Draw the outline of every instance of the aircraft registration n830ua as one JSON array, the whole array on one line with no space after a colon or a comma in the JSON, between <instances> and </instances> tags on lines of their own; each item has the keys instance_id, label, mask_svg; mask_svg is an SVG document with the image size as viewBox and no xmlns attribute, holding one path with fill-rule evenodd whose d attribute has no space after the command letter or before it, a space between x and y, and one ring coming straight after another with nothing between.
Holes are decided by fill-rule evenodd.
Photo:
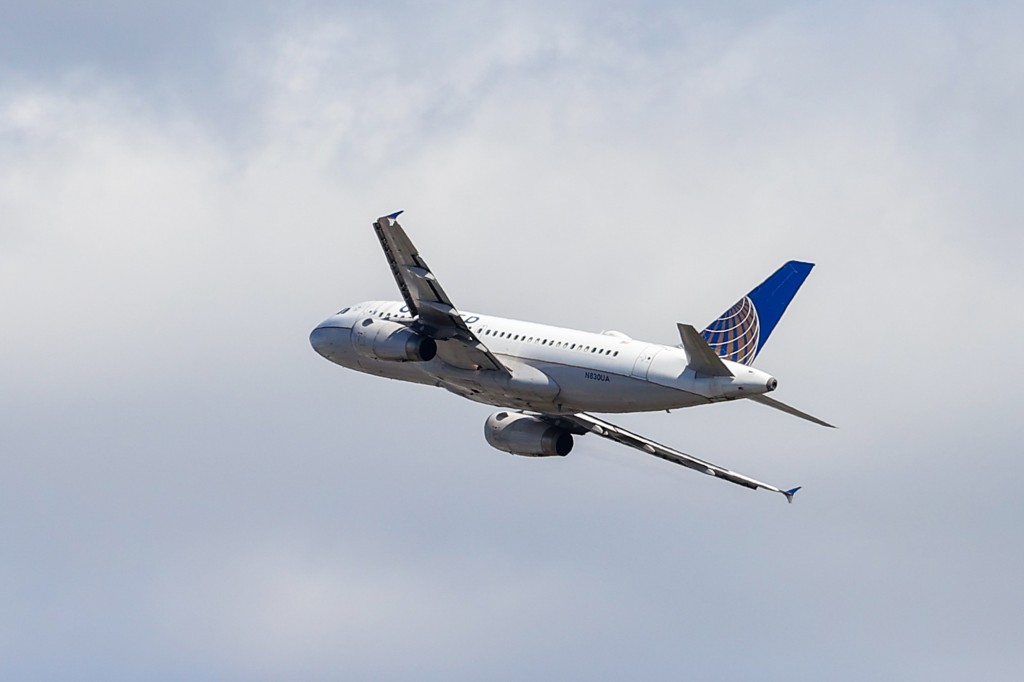
<instances>
[{"instance_id":1,"label":"aircraft registration n830ua","mask_svg":"<svg viewBox=\"0 0 1024 682\"><path fill-rule=\"evenodd\" d=\"M399 301L370 301L347 306L318 325L310 334L311 347L331 362L358 371L399 380L441 387L466 398L502 408L488 417L484 431L488 444L502 451L531 457L566 456L573 447L573 436L595 434L671 462L752 489L761 488L783 494L790 502L799 488L781 489L671 448L592 416L589 412L620 413L668 410L746 398L824 426L829 424L765 395L777 387L777 379L751 365L814 264L789 261L699 333L692 325L677 324L681 343L674 347L633 339L618 331L594 333L457 310L397 220L401 211L378 219L373 226L403 299Z\"/></svg>"}]
</instances>

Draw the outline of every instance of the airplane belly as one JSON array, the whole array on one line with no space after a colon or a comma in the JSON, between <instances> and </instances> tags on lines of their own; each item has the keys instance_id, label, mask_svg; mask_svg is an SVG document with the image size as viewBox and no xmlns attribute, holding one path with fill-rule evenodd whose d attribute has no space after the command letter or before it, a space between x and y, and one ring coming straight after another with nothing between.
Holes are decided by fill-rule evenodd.
<instances>
[{"instance_id":1,"label":"airplane belly","mask_svg":"<svg viewBox=\"0 0 1024 682\"><path fill-rule=\"evenodd\" d=\"M490 370L469 370L448 365L436 366L438 384L450 391L476 401L494 405L543 410L552 410L561 391L559 384L547 373L529 364L507 358L501 358L512 375Z\"/></svg>"},{"instance_id":2,"label":"airplane belly","mask_svg":"<svg viewBox=\"0 0 1024 682\"><path fill-rule=\"evenodd\" d=\"M580 412L587 411L611 413L621 413L651 411L687 407L707 403L705 398L676 388L652 383L645 380L613 371L550 363L544 363L538 366L562 387L557 399L561 412Z\"/></svg>"}]
</instances>

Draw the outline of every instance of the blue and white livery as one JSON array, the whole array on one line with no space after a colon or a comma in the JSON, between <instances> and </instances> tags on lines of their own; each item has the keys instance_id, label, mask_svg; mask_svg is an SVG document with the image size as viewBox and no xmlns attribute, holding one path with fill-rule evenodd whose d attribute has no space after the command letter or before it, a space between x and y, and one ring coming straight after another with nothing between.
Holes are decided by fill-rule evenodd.
<instances>
[{"instance_id":1,"label":"blue and white livery","mask_svg":"<svg viewBox=\"0 0 1024 682\"><path fill-rule=\"evenodd\" d=\"M751 365L813 266L796 260L788 262L701 332L689 325L677 324L681 343L675 347L635 340L619 332L593 333L457 310L396 219L401 212L378 219L373 225L403 301L369 301L348 306L319 324L310 335L311 346L329 361L351 369L388 378L437 386L468 399L502 408L486 419L485 438L492 447L514 454L534 457L567 455L573 447L573 437L593 433L672 462L753 489L762 488L783 494L790 502L798 488L781 489L660 444L589 414L670 410L729 400L750 399L825 426L831 425L767 396L778 385L775 378Z\"/></svg>"}]
</instances>

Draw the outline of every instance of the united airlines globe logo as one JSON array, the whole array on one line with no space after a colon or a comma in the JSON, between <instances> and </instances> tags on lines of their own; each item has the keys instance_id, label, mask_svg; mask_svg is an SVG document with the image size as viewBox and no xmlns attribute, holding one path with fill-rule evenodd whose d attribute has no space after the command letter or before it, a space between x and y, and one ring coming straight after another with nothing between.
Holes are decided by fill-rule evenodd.
<instances>
[{"instance_id":1,"label":"united airlines globe logo","mask_svg":"<svg viewBox=\"0 0 1024 682\"><path fill-rule=\"evenodd\" d=\"M750 364L756 356L760 330L757 312L749 297L744 297L712 323L701 334L718 356L724 359L744 364Z\"/></svg>"}]
</instances>

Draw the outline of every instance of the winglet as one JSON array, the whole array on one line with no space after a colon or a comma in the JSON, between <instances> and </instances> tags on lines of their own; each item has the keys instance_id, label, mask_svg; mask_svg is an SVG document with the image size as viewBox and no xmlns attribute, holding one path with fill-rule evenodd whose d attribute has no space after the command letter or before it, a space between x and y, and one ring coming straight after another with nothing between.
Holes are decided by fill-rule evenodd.
<instances>
[{"instance_id":1,"label":"winglet","mask_svg":"<svg viewBox=\"0 0 1024 682\"><path fill-rule=\"evenodd\" d=\"M393 213L386 216L385 217L391 220L396 220L398 216L402 214L405 210L400 210L398 211Z\"/></svg>"},{"instance_id":2,"label":"winglet","mask_svg":"<svg viewBox=\"0 0 1024 682\"><path fill-rule=\"evenodd\" d=\"M792 503L794 497L797 491L801 490L801 486L799 486L782 492L786 497L788 503Z\"/></svg>"}]
</instances>

